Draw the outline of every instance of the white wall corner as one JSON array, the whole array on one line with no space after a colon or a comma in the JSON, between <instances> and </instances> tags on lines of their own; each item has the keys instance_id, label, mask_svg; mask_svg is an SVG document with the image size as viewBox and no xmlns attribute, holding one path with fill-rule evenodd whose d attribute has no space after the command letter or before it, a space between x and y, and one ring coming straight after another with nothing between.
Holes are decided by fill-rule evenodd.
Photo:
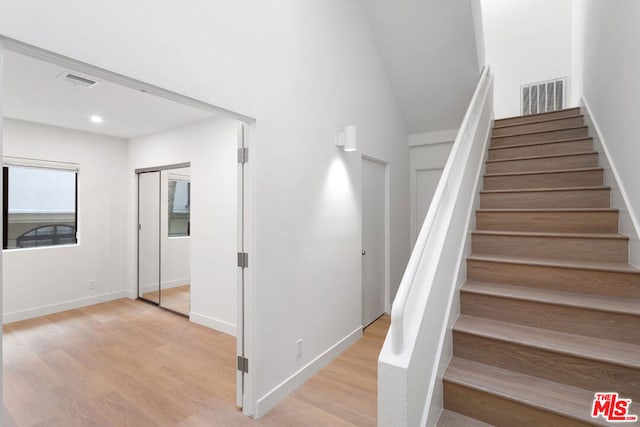
<instances>
[{"instance_id":1,"label":"white wall corner","mask_svg":"<svg viewBox=\"0 0 640 427\"><path fill-rule=\"evenodd\" d=\"M584 43L585 31L584 24L585 26L585 6L583 0L571 0L571 65L570 94L570 99L571 105L581 105L581 98L583 94L584 66L584 61L585 47Z\"/></svg>"},{"instance_id":2,"label":"white wall corner","mask_svg":"<svg viewBox=\"0 0 640 427\"><path fill-rule=\"evenodd\" d=\"M289 394L311 377L318 371L329 363L362 337L363 331L362 326L358 328L339 341L323 353L311 361L299 370L259 399L256 406L256 419L265 414Z\"/></svg>"},{"instance_id":3,"label":"white wall corner","mask_svg":"<svg viewBox=\"0 0 640 427\"><path fill-rule=\"evenodd\" d=\"M476 41L476 48L477 52L478 62L479 71L481 72L486 63L484 31L482 16L481 0L471 0L471 5L474 25L474 29Z\"/></svg>"},{"instance_id":4,"label":"white wall corner","mask_svg":"<svg viewBox=\"0 0 640 427\"><path fill-rule=\"evenodd\" d=\"M189 318L191 322L201 325L232 336L236 336L237 332L236 325L231 323L208 316L194 312L190 312Z\"/></svg>"},{"instance_id":5,"label":"white wall corner","mask_svg":"<svg viewBox=\"0 0 640 427\"><path fill-rule=\"evenodd\" d=\"M601 130L585 96L581 96L580 107L582 107L586 125L588 125L590 134L593 138L594 149L599 153L599 163L604 169L604 178L605 184L611 188L611 206L619 210L619 232L629 236L629 263L640 269L640 222L636 213L633 209L622 179L608 148L608 144Z\"/></svg>"},{"instance_id":6,"label":"white wall corner","mask_svg":"<svg viewBox=\"0 0 640 427\"><path fill-rule=\"evenodd\" d=\"M415 134L409 135L408 140L408 144L410 147L448 143L455 141L459 129L449 129L445 130Z\"/></svg>"}]
</instances>

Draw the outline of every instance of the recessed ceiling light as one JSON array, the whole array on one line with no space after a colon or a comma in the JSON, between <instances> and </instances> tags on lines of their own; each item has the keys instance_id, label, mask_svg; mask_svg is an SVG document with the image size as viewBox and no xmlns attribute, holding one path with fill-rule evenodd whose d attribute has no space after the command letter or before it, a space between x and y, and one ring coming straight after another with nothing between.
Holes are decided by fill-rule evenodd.
<instances>
[{"instance_id":1,"label":"recessed ceiling light","mask_svg":"<svg viewBox=\"0 0 640 427\"><path fill-rule=\"evenodd\" d=\"M103 122L103 118L100 116L96 115L92 115L90 118L90 120L94 123L101 123Z\"/></svg>"}]
</instances>

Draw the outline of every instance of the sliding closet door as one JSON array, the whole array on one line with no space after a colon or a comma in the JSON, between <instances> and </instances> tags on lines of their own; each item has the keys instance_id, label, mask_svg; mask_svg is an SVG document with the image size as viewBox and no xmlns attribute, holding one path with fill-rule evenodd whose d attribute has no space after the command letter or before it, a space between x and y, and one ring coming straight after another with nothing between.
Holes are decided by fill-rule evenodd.
<instances>
[{"instance_id":1,"label":"sliding closet door","mask_svg":"<svg viewBox=\"0 0 640 427\"><path fill-rule=\"evenodd\" d=\"M190 168L165 169L161 171L161 205L160 209L161 255L161 307L188 316L190 312L190 298L191 222L190 218L191 204L191 191Z\"/></svg>"},{"instance_id":2,"label":"sliding closet door","mask_svg":"<svg viewBox=\"0 0 640 427\"><path fill-rule=\"evenodd\" d=\"M138 173L138 221L139 225L138 238L138 296L154 303L160 303L160 234L160 180L161 176L160 172Z\"/></svg>"}]
</instances>

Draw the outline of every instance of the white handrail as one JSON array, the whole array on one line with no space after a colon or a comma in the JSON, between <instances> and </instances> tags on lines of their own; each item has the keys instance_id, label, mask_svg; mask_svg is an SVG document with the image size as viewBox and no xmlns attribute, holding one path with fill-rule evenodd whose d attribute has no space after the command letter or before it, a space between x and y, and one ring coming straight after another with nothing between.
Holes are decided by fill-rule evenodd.
<instances>
[{"instance_id":1,"label":"white handrail","mask_svg":"<svg viewBox=\"0 0 640 427\"><path fill-rule=\"evenodd\" d=\"M431 202L430 206L424 221L397 292L391 311L391 323L392 349L394 354L400 354L404 347L404 323L407 303L415 282L415 278L426 247L433 230L436 215L440 207L451 176L452 170L470 121L475 109L479 108L481 94L490 74L490 66L484 66L479 81L465 115Z\"/></svg>"}]
</instances>

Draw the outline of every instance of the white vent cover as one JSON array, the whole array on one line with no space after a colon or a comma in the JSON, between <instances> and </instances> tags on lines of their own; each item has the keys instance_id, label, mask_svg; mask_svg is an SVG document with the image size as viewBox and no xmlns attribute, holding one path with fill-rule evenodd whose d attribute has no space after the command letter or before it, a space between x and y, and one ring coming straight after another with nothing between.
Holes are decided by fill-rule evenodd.
<instances>
[{"instance_id":1,"label":"white vent cover","mask_svg":"<svg viewBox=\"0 0 640 427\"><path fill-rule=\"evenodd\" d=\"M551 80L526 84L521 86L521 115L535 114L559 110L565 108L565 104L566 78L560 78Z\"/></svg>"},{"instance_id":2,"label":"white vent cover","mask_svg":"<svg viewBox=\"0 0 640 427\"><path fill-rule=\"evenodd\" d=\"M67 71L63 73L57 78L72 84L75 86L79 86L87 88L92 88L98 85L100 82L93 78L74 72Z\"/></svg>"}]
</instances>

